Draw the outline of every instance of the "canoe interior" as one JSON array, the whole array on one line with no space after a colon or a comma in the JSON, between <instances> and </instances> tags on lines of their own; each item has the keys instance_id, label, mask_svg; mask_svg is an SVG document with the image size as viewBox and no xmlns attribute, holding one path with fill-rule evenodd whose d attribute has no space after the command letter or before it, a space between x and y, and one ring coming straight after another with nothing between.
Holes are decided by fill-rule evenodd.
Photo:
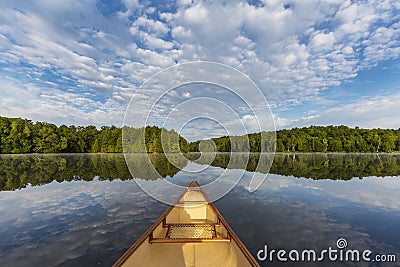
<instances>
[{"instance_id":1,"label":"canoe interior","mask_svg":"<svg viewBox=\"0 0 400 267\"><path fill-rule=\"evenodd\" d=\"M146 266L150 267L155 266L190 266L195 267L208 266L225 266L229 267L234 266L259 266L257 262L246 248L237 237L212 203L210 203L198 183L192 182L174 205L170 207L140 239L114 264L115 267L124 266Z\"/></svg>"}]
</instances>

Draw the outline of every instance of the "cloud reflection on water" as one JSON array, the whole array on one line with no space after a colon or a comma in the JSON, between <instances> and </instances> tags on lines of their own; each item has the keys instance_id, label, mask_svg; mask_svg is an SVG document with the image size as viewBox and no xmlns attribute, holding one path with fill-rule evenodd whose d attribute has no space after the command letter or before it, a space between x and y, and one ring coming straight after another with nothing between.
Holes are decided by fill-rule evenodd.
<instances>
[{"instance_id":1,"label":"cloud reflection on water","mask_svg":"<svg viewBox=\"0 0 400 267\"><path fill-rule=\"evenodd\" d=\"M347 239L351 248L368 249L378 253L394 253L400 259L400 232L398 228L400 221L399 177L372 177L347 181L335 180L317 180L270 174L259 190L254 193L248 193L246 186L254 173L246 171L243 180L227 195L216 202L217 207L252 253L255 253L266 244L275 249L283 248L288 250L298 248L326 249L329 245L334 247L337 239L342 236ZM111 265L151 224L167 208L142 192L133 180L103 180L96 178L91 181L52 182L41 186L32 186L20 190L0 192L0 257L6 266L74 266ZM198 175L190 175L185 172L179 172L166 178L175 183L185 185L194 178L202 183L208 183L222 172L243 172L243 170L225 169L211 166ZM187 168L200 167L188 162Z\"/></svg>"},{"instance_id":2,"label":"cloud reflection on water","mask_svg":"<svg viewBox=\"0 0 400 267\"><path fill-rule=\"evenodd\" d=\"M65 182L59 183L55 182L42 186L28 188L16 191L1 192L0 196L1 202L0 232L1 242L0 256L8 266L76 266L104 264L110 265L144 232L166 207L158 203L140 190L132 180L126 181L103 181L95 180L90 182L82 181Z\"/></svg>"}]
</instances>

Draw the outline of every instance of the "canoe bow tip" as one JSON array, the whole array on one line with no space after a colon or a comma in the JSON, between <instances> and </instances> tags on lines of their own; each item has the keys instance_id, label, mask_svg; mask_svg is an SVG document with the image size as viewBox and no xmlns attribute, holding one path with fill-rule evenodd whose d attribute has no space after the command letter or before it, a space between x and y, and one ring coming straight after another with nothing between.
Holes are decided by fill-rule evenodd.
<instances>
[{"instance_id":1,"label":"canoe bow tip","mask_svg":"<svg viewBox=\"0 0 400 267\"><path fill-rule=\"evenodd\" d=\"M132 266L161 266L157 256L161 251L164 256L163 266L168 262L168 266L176 266L176 264L185 260L184 252L187 258L194 258L194 254L190 256L196 250L183 250L184 243L191 243L200 249L195 253L200 253L199 259L209 261L212 265L217 260L221 260L220 256L227 259L222 258L222 262L231 261L229 265L223 264L226 266L237 266L260 267L257 261L240 240L214 205L210 202L197 181L192 181L177 202L189 191L199 191L194 193L195 198L199 193L203 195L206 201L202 200L200 205L195 202L190 203L191 192L188 194L186 199L183 199L183 205L186 201L187 206L176 207L172 204L159 218L114 264L113 267ZM181 239L179 237L171 239L171 229L186 229L200 226L198 219L207 221L202 225L209 225L214 228L214 234L212 238L203 239L199 237L187 236ZM199 246L199 242L205 245ZM191 211L193 216L189 216ZM203 216L199 218L199 213ZM216 226L220 231L216 231ZM168 251L175 252L169 254ZM210 251L215 251L215 253L210 253ZM180 255L181 252L182 257L174 255ZM206 214L205 218L202 214ZM181 234L185 234L184 230ZM228 245L229 249L225 249ZM228 254L224 253L228 250ZM214 258L210 256L214 254Z\"/></svg>"},{"instance_id":2,"label":"canoe bow tip","mask_svg":"<svg viewBox=\"0 0 400 267\"><path fill-rule=\"evenodd\" d=\"M188 187L200 187L199 183L196 181L192 181L189 185Z\"/></svg>"}]
</instances>

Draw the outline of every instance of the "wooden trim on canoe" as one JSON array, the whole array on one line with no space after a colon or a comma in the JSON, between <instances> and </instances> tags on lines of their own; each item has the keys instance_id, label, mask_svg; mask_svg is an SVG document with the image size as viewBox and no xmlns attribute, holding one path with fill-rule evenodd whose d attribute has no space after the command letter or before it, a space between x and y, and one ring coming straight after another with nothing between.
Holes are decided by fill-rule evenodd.
<instances>
[{"instance_id":1,"label":"wooden trim on canoe","mask_svg":"<svg viewBox=\"0 0 400 267\"><path fill-rule=\"evenodd\" d=\"M171 205L154 223L123 255L113 264L113 267L121 267L124 263L135 251L139 246L149 238L149 243L200 243L223 242L230 243L232 238L236 243L239 248L252 266L259 267L260 266L253 256L248 250L238 237L218 210L210 200L201 187L197 181L192 181L189 185L178 198L174 205ZM202 202L210 206L215 213L217 217L218 221L216 225L222 224L227 231L227 238L198 239L180 239L158 238L153 238L152 234L157 227L157 226L161 224L167 226L166 221L166 217L175 207L179 205L181 199L188 190L198 190L202 193L206 200L206 202Z\"/></svg>"},{"instance_id":2,"label":"wooden trim on canoe","mask_svg":"<svg viewBox=\"0 0 400 267\"><path fill-rule=\"evenodd\" d=\"M215 243L215 242L219 243L223 242L224 243L230 243L231 241L230 239L222 238L203 239L191 239L193 238L187 239L177 239L159 238L155 238L150 240L150 243Z\"/></svg>"},{"instance_id":3,"label":"wooden trim on canoe","mask_svg":"<svg viewBox=\"0 0 400 267\"><path fill-rule=\"evenodd\" d=\"M120 267L141 244L150 236L152 236L153 231L156 229L159 224L164 222L164 220L166 217L175 206L171 205L154 223L130 248L113 264L113 267ZM192 181L189 185L188 187L198 186L200 185L195 181ZM176 202L178 202L184 195L187 191L187 189L182 192L182 193L178 198Z\"/></svg>"},{"instance_id":4,"label":"wooden trim on canoe","mask_svg":"<svg viewBox=\"0 0 400 267\"><path fill-rule=\"evenodd\" d=\"M163 222L164 219L174 207L172 204L164 213L163 213L159 219L155 221L155 222L138 240L120 257L113 265L113 267L120 267L141 244L146 241L147 238L152 235L153 232L159 224Z\"/></svg>"},{"instance_id":5,"label":"wooden trim on canoe","mask_svg":"<svg viewBox=\"0 0 400 267\"><path fill-rule=\"evenodd\" d=\"M190 184L196 183L199 188L199 189L202 193L206 199L208 201L209 205L217 215L217 216L222 224L223 224L231 238L236 242L238 246L243 252L246 257L251 263L254 266L258 267L260 266L253 256L250 252L241 241L233 230L215 206L208 198L208 197L200 186L197 182L198 181L194 181Z\"/></svg>"}]
</instances>

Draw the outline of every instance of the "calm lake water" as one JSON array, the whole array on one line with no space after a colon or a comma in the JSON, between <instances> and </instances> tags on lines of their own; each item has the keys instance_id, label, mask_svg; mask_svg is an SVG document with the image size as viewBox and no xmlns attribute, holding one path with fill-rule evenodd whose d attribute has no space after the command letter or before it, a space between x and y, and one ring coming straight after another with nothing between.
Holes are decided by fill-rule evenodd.
<instances>
[{"instance_id":1,"label":"calm lake water","mask_svg":"<svg viewBox=\"0 0 400 267\"><path fill-rule=\"evenodd\" d=\"M303 262L296 265L308 266L400 266L400 155L353 154L349 155L325 154L276 155L268 177L256 192L249 193L246 186L253 174L257 163L264 164L256 155L251 155L248 164L243 168L242 155L218 154L210 166L205 165L208 161L196 160L198 155L190 155L190 159L178 165L185 168L181 171L161 155L149 155L151 161L161 176L176 184L186 185L193 179L205 185L223 172L233 175L243 173L243 179L229 194L214 203L243 242L254 255L266 245L271 249L299 250L310 249L320 251L329 247L337 248L336 241L340 238L346 239L348 249L371 250L374 254L396 255L397 263L359 262ZM129 173L123 154L103 155L0 155L0 266L110 266L146 231L168 206L155 200L142 191ZM134 160L135 177L146 183L156 183L161 180L143 169L143 155L138 155ZM278 262L275 257L273 262L260 262L261 266L294 266L293 262ZM184 170L206 166L206 170L195 177ZM259 168L260 173L267 169Z\"/></svg>"}]
</instances>

